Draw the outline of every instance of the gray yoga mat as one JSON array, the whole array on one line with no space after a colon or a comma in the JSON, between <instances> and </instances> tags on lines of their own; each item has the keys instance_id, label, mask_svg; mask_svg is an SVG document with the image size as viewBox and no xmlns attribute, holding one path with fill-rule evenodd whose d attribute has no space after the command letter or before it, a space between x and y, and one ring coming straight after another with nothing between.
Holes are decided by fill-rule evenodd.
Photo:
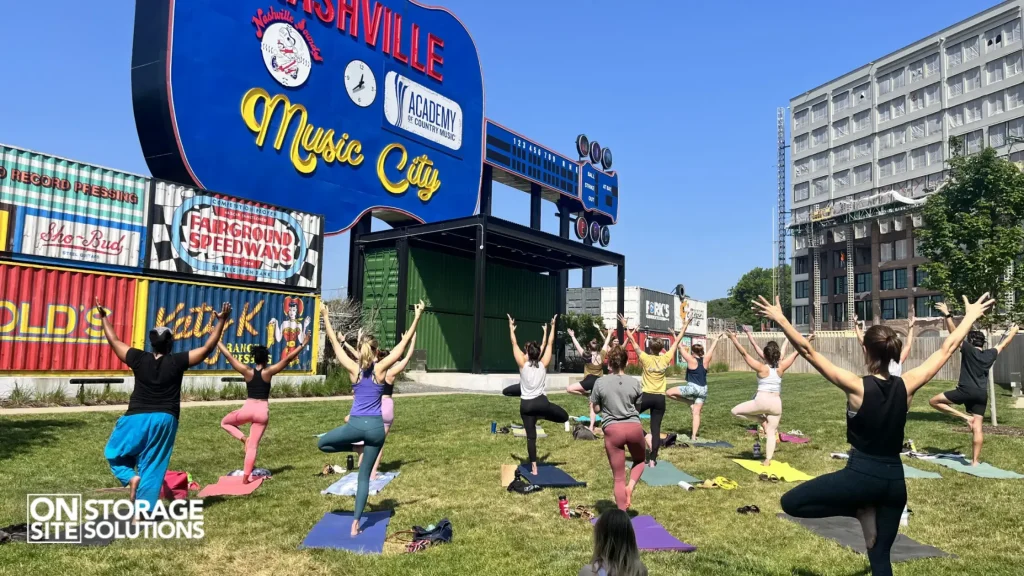
<instances>
[{"instance_id":1,"label":"gray yoga mat","mask_svg":"<svg viewBox=\"0 0 1024 576\"><path fill-rule=\"evenodd\" d=\"M777 517L797 523L820 536L834 541L860 554L866 554L866 548L863 534L859 522L854 518L849 517L809 518L797 518L781 513ZM943 551L937 548L919 543L903 534L899 534L889 554L893 563L926 558L945 557L957 558L957 556Z\"/></svg>"},{"instance_id":2,"label":"gray yoga mat","mask_svg":"<svg viewBox=\"0 0 1024 576\"><path fill-rule=\"evenodd\" d=\"M964 459L937 458L929 461L960 472L983 478L998 479L1024 479L1024 475L1019 474L1015 472L999 469L986 463L981 463L977 466L970 466L970 462Z\"/></svg>"},{"instance_id":3,"label":"gray yoga mat","mask_svg":"<svg viewBox=\"0 0 1024 576\"><path fill-rule=\"evenodd\" d=\"M905 478L910 479L942 479L941 475L935 472L927 471L915 468L905 464L903 465Z\"/></svg>"}]
</instances>

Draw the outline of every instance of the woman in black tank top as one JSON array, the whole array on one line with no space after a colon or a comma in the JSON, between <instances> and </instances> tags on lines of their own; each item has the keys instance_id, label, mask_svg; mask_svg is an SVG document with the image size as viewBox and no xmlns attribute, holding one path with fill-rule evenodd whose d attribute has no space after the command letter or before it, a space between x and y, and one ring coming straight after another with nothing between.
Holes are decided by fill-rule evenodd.
<instances>
[{"instance_id":1,"label":"woman in black tank top","mask_svg":"<svg viewBox=\"0 0 1024 576\"><path fill-rule=\"evenodd\" d=\"M937 373L959 347L971 327L995 302L987 293L972 304L964 297L965 317L959 328L949 335L941 347L919 366L898 376L891 376L888 371L890 361L900 359L902 344L895 331L888 326L876 325L869 328L864 337L865 360L870 375L861 377L836 366L815 350L805 338L791 325L777 298L774 306L762 297L754 303L760 314L780 326L796 350L828 380L847 394L847 438L852 447L846 468L804 483L784 495L781 500L783 510L793 517L820 518L839 516L856 517L861 524L873 576L888 576L892 574L890 551L898 533L899 522L906 503L906 489L900 457L909 398Z\"/></svg>"},{"instance_id":2,"label":"woman in black tank top","mask_svg":"<svg viewBox=\"0 0 1024 576\"><path fill-rule=\"evenodd\" d=\"M300 346L293 348L278 362L269 366L269 350L263 346L252 346L251 351L254 367L252 368L238 361L230 352L224 344L218 341L217 346L228 362L246 381L247 399L241 408L226 415L221 422L221 427L235 438L243 443L245 455L243 469L243 483L249 483L256 458L258 447L269 420L269 403L271 378L290 364L302 351L311 339L308 331ZM239 427L246 423L250 424L248 440Z\"/></svg>"}]
</instances>

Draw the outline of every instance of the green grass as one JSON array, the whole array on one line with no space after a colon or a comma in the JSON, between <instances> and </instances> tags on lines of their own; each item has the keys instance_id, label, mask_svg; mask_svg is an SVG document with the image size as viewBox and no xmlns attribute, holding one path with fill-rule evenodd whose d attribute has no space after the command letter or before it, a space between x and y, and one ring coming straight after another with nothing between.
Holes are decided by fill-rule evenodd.
<instances>
[{"instance_id":1,"label":"green grass","mask_svg":"<svg viewBox=\"0 0 1024 576\"><path fill-rule=\"evenodd\" d=\"M550 437L539 440L539 451L590 486L582 489L550 490L526 496L509 494L498 484L499 467L525 455L525 441L488 434L491 419L505 425L518 419L518 401L496 396L397 397L397 420L384 451L384 469L401 469L401 475L383 493L370 499L371 509L395 509L391 532L449 517L454 527L454 544L416 554L403 554L400 546L388 544L382 557L362 557L334 551L299 551L296 547L325 512L352 507L352 499L319 495L333 479L314 476L325 463L344 464L345 454L329 456L318 452L313 435L341 425L350 403L338 401L275 405L257 464L275 471L275 476L250 497L207 501L205 539L198 542L122 541L97 549L16 544L0 545L0 574L165 574L179 576L194 574L473 575L575 575L591 550L591 528L582 520L565 521L557 515L557 495L566 493L572 505L608 506L613 484L601 442L575 442L555 424L543 425ZM732 441L736 450L666 449L662 457L699 478L723 475L740 482L740 489L686 492L674 487L638 487L633 501L637 513L653 515L675 535L699 547L695 554L643 553L651 574L847 576L865 571L866 559L774 516L780 511L779 498L791 485L766 485L728 459L750 451L752 439L728 409L752 395L755 383L751 374L713 374L701 436ZM943 480L908 480L909 504L914 511L906 535L958 555L960 559L929 559L897 565L898 576L1018 575L1024 559L1024 507L1019 504L1024 481L979 479L919 461L914 466L942 473ZM102 453L118 413L80 413L0 418L0 526L24 520L26 493L76 493L115 485ZM839 469L844 463L828 458L831 451L846 450L842 393L815 376L786 376L782 430L800 429L814 439L808 446L782 445L776 457L808 473L821 474ZM242 465L240 446L217 425L228 408L185 408L170 469L190 471L203 485ZM969 436L951 431L961 423L928 409L927 397L950 386L935 382L917 395L906 433L922 448L969 450ZM988 436L982 459L1004 469L1024 471L1024 453L1018 438ZM686 405L670 403L665 426L670 431L688 432L690 417ZM1000 392L1002 423L1024 427L1024 412L1012 409L1007 394ZM587 409L583 398L555 394L551 399L579 416ZM755 516L738 515L736 507L756 503L763 512Z\"/></svg>"}]
</instances>

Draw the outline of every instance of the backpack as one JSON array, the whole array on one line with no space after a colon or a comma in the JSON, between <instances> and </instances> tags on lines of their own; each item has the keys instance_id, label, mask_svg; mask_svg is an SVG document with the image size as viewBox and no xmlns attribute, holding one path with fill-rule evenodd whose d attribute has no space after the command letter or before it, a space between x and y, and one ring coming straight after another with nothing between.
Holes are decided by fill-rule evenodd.
<instances>
[{"instance_id":1,"label":"backpack","mask_svg":"<svg viewBox=\"0 0 1024 576\"><path fill-rule=\"evenodd\" d=\"M391 538L402 540L406 537L412 536L406 546L406 552L413 552L420 551L428 547L439 544L450 543L453 537L453 529L449 520L445 517L435 525L432 525L425 528L418 526L413 526L412 530L400 532L392 534Z\"/></svg>"},{"instance_id":2,"label":"backpack","mask_svg":"<svg viewBox=\"0 0 1024 576\"><path fill-rule=\"evenodd\" d=\"M186 472L174 471L167 471L162 484L159 498L169 500L187 500L189 496L189 486L188 475Z\"/></svg>"},{"instance_id":3,"label":"backpack","mask_svg":"<svg viewBox=\"0 0 1024 576\"><path fill-rule=\"evenodd\" d=\"M582 424L576 424L573 429L572 435L575 440L597 440L596 435L590 431L588 427Z\"/></svg>"}]
</instances>

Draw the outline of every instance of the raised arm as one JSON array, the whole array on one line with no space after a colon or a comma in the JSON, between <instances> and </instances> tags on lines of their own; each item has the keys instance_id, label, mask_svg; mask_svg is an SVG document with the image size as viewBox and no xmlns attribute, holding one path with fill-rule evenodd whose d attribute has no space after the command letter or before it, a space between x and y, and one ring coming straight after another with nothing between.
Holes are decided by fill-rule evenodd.
<instances>
[{"instance_id":1,"label":"raised arm","mask_svg":"<svg viewBox=\"0 0 1024 576\"><path fill-rule=\"evenodd\" d=\"M262 374L266 377L272 377L286 368L302 351L311 341L311 334L306 331L305 338L301 345L293 348L282 358L276 363L264 369Z\"/></svg>"},{"instance_id":2,"label":"raised arm","mask_svg":"<svg viewBox=\"0 0 1024 576\"><path fill-rule=\"evenodd\" d=\"M254 371L251 368L240 362L233 356L225 345L221 341L217 341L216 345L221 354L222 354L234 370L243 376L246 381L251 380Z\"/></svg>"},{"instance_id":3,"label":"raised arm","mask_svg":"<svg viewBox=\"0 0 1024 576\"><path fill-rule=\"evenodd\" d=\"M545 367L549 366L552 358L552 354L555 335L557 330L556 329L557 314L551 319L550 329L547 335L546 349L542 352L541 362Z\"/></svg>"},{"instance_id":4,"label":"raised arm","mask_svg":"<svg viewBox=\"0 0 1024 576\"><path fill-rule=\"evenodd\" d=\"M231 305L228 303L223 303L221 312L217 314L218 321L205 342L201 347L193 349L188 352L188 358L189 366L195 366L201 362L210 355L219 341L226 326L231 313Z\"/></svg>"},{"instance_id":5,"label":"raised arm","mask_svg":"<svg viewBox=\"0 0 1024 576\"><path fill-rule=\"evenodd\" d=\"M956 330L956 326L952 318L952 314L951 314L947 305L945 302L939 302L934 305L936 310L938 310L943 315L945 323L947 330L951 333Z\"/></svg>"},{"instance_id":6,"label":"raised arm","mask_svg":"<svg viewBox=\"0 0 1024 576\"><path fill-rule=\"evenodd\" d=\"M631 330L628 327L628 323L625 318L621 315L618 316L619 321L625 330L625 334L629 342L632 343L634 349L637 355L638 355L642 352L638 345L633 336L635 329Z\"/></svg>"},{"instance_id":7,"label":"raised arm","mask_svg":"<svg viewBox=\"0 0 1024 576\"><path fill-rule=\"evenodd\" d=\"M959 347L975 322L995 303L994 299L989 298L989 293L984 293L976 302L970 303L964 295L965 315L959 326L947 337L942 346L919 366L907 372L903 373L902 378L907 389L908 395L912 395L925 384L931 380Z\"/></svg>"},{"instance_id":8,"label":"raised arm","mask_svg":"<svg viewBox=\"0 0 1024 576\"><path fill-rule=\"evenodd\" d=\"M392 365L385 376L387 377L390 373L399 374L404 370L410 361L415 349L416 335L414 332L406 352L402 359Z\"/></svg>"},{"instance_id":9,"label":"raised arm","mask_svg":"<svg viewBox=\"0 0 1024 576\"><path fill-rule=\"evenodd\" d=\"M514 319L508 314L507 314L509 322L510 336L514 357L519 368L521 369L526 365L527 357L518 344L516 336L516 325Z\"/></svg>"},{"instance_id":10,"label":"raised arm","mask_svg":"<svg viewBox=\"0 0 1024 576\"><path fill-rule=\"evenodd\" d=\"M718 343L720 342L723 336L721 334L713 340L712 340L711 344L705 354L705 367L709 367Z\"/></svg>"},{"instance_id":11,"label":"raised arm","mask_svg":"<svg viewBox=\"0 0 1024 576\"><path fill-rule=\"evenodd\" d=\"M855 332L859 343L863 346L864 341L863 338L863 333L861 329L861 322L859 318L855 316Z\"/></svg>"},{"instance_id":12,"label":"raised arm","mask_svg":"<svg viewBox=\"0 0 1024 576\"><path fill-rule=\"evenodd\" d=\"M997 354L1001 353L1009 344L1013 339L1018 332L1020 328L1015 324L1011 326L1011 327L1007 333L999 343L995 347Z\"/></svg>"},{"instance_id":13,"label":"raised arm","mask_svg":"<svg viewBox=\"0 0 1024 576\"><path fill-rule=\"evenodd\" d=\"M859 409L860 405L863 400L863 385L860 377L846 370L836 366L812 347L809 341L794 328L781 308L777 296L774 304L770 304L763 296L759 296L758 300L754 301L754 310L763 316L775 322L781 328L799 355L805 359L829 381L844 391L848 396L854 409Z\"/></svg>"},{"instance_id":14,"label":"raised arm","mask_svg":"<svg viewBox=\"0 0 1024 576\"><path fill-rule=\"evenodd\" d=\"M735 332L728 332L728 337L736 349L749 367L760 375L762 372L766 372L766 365L749 354L739 341Z\"/></svg>"},{"instance_id":15,"label":"raised arm","mask_svg":"<svg viewBox=\"0 0 1024 576\"><path fill-rule=\"evenodd\" d=\"M685 333L688 328L690 322L689 319L686 319L681 330L676 334L674 340L669 349L667 353L671 358L675 358L676 351L680 348L681 343Z\"/></svg>"},{"instance_id":16,"label":"raised arm","mask_svg":"<svg viewBox=\"0 0 1024 576\"><path fill-rule=\"evenodd\" d=\"M575 332L571 329L566 330L579 354L582 356L586 356L586 352L580 344L575 336Z\"/></svg>"},{"instance_id":17,"label":"raised arm","mask_svg":"<svg viewBox=\"0 0 1024 576\"><path fill-rule=\"evenodd\" d=\"M763 350L755 341L752 336L752 332L748 330L744 329L744 331L751 346L756 353L759 358L764 359L764 355ZM731 335L729 339L732 339Z\"/></svg>"},{"instance_id":18,"label":"raised arm","mask_svg":"<svg viewBox=\"0 0 1024 576\"><path fill-rule=\"evenodd\" d=\"M336 334L331 324L329 316L329 310L326 304L321 302L321 312L324 322L325 329L330 343L339 362L350 374L354 378L359 372L359 365L356 360L348 355L345 350L339 342Z\"/></svg>"},{"instance_id":19,"label":"raised arm","mask_svg":"<svg viewBox=\"0 0 1024 576\"><path fill-rule=\"evenodd\" d=\"M122 362L126 362L126 355L130 347L118 338L109 319L107 310L101 305L98 298L94 298L94 302L97 314L101 319L104 335L115 354Z\"/></svg>"},{"instance_id":20,"label":"raised arm","mask_svg":"<svg viewBox=\"0 0 1024 576\"><path fill-rule=\"evenodd\" d=\"M914 332L916 319L912 315L909 320L909 324L907 336L905 344L902 349L902 350L899 362L902 364L906 361L909 356L914 340Z\"/></svg>"},{"instance_id":21,"label":"raised arm","mask_svg":"<svg viewBox=\"0 0 1024 576\"><path fill-rule=\"evenodd\" d=\"M375 370L379 381L383 380L386 373L391 366L401 359L408 345L416 331L423 312L425 308L424 302L421 299L414 307L415 314L414 319L410 327L402 336L400 340L386 357L377 362Z\"/></svg>"},{"instance_id":22,"label":"raised arm","mask_svg":"<svg viewBox=\"0 0 1024 576\"><path fill-rule=\"evenodd\" d=\"M609 329L606 333L603 345L602 346L602 353L609 351L609 344L612 338L613 329ZM599 328L599 334L602 330L595 322L595 327Z\"/></svg>"},{"instance_id":23,"label":"raised arm","mask_svg":"<svg viewBox=\"0 0 1024 576\"><path fill-rule=\"evenodd\" d=\"M781 376L792 366L799 354L796 350L790 354L782 358L777 369L777 374ZM808 342L814 341L815 335L812 333L807 338ZM788 338L783 345L783 354L784 356L785 345L789 343Z\"/></svg>"}]
</instances>

